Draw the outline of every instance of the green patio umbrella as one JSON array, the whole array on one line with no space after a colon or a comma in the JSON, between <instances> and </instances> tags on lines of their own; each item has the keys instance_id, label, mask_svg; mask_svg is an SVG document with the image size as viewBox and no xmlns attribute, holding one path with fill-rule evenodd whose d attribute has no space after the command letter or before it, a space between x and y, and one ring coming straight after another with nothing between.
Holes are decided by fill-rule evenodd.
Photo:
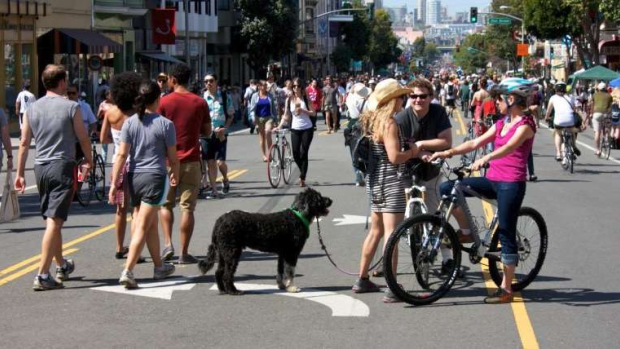
<instances>
[{"instance_id":1,"label":"green patio umbrella","mask_svg":"<svg viewBox=\"0 0 620 349\"><path fill-rule=\"evenodd\" d=\"M604 67L599 65L582 72L573 75L575 80L591 80L608 81L613 80L617 78L620 78L620 74Z\"/></svg>"}]
</instances>

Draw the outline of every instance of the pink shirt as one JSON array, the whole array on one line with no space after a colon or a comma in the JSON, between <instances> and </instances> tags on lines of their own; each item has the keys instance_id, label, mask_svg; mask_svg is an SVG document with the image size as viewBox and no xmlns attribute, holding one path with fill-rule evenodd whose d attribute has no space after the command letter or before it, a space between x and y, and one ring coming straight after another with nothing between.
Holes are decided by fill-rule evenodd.
<instances>
[{"instance_id":1,"label":"pink shirt","mask_svg":"<svg viewBox=\"0 0 620 349\"><path fill-rule=\"evenodd\" d=\"M527 167L528 157L533 145L534 137L523 142L519 147L505 157L491 161L489 170L486 177L491 181L504 182L524 182L527 178ZM496 130L494 144L496 150L508 143L515 133L518 128L523 125L529 125L535 133L536 129L535 123L532 117L523 115L519 121L509 129L504 136L500 135L507 118L501 119L495 124Z\"/></svg>"}]
</instances>

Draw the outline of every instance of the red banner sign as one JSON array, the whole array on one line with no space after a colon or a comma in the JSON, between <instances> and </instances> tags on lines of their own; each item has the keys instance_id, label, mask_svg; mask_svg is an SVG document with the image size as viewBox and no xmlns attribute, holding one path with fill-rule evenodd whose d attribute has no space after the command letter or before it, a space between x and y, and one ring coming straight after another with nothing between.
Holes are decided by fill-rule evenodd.
<instances>
[{"instance_id":1,"label":"red banner sign","mask_svg":"<svg viewBox=\"0 0 620 349\"><path fill-rule=\"evenodd\" d=\"M175 44L176 35L175 14L175 9L153 9L152 12L153 42L153 43L158 44Z\"/></svg>"}]
</instances>

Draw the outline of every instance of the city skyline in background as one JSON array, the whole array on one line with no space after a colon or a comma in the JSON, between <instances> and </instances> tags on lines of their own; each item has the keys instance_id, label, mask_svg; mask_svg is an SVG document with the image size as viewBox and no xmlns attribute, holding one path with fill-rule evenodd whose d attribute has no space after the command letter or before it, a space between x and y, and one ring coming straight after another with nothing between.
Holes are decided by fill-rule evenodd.
<instances>
[{"instance_id":1,"label":"city skyline in background","mask_svg":"<svg viewBox=\"0 0 620 349\"><path fill-rule=\"evenodd\" d=\"M448 14L453 15L457 12L469 11L469 7L476 6L480 8L485 7L490 5L491 1L489 0L472 0L465 2L461 0L441 0L441 5L448 8ZM407 12L412 12L417 6L417 0L383 0L383 7L400 7L406 4L407 8Z\"/></svg>"}]
</instances>

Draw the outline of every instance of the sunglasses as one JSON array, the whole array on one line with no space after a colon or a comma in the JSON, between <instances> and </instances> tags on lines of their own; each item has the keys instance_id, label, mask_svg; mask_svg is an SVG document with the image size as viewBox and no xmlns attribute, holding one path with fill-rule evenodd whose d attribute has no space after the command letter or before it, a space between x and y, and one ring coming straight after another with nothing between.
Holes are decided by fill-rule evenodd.
<instances>
[{"instance_id":1,"label":"sunglasses","mask_svg":"<svg viewBox=\"0 0 620 349\"><path fill-rule=\"evenodd\" d=\"M424 99L428 98L428 94L409 94L409 98L414 99L414 100L419 98L420 99Z\"/></svg>"},{"instance_id":2,"label":"sunglasses","mask_svg":"<svg viewBox=\"0 0 620 349\"><path fill-rule=\"evenodd\" d=\"M293 85L294 89L295 88L301 87L301 85Z\"/></svg>"},{"instance_id":3,"label":"sunglasses","mask_svg":"<svg viewBox=\"0 0 620 349\"><path fill-rule=\"evenodd\" d=\"M216 80L212 79L205 79L204 82L207 83L213 82Z\"/></svg>"}]
</instances>

